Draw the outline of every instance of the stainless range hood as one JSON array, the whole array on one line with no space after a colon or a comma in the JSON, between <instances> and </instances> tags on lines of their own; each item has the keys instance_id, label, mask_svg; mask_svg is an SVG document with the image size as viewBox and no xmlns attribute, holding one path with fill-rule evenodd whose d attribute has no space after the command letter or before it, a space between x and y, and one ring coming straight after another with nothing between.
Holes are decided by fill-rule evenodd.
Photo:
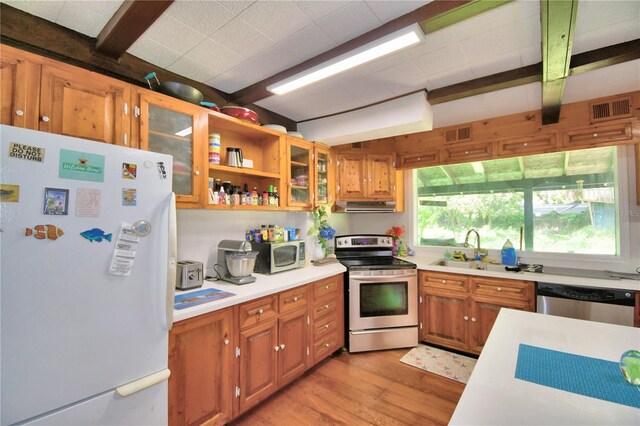
<instances>
[{"instance_id":1,"label":"stainless range hood","mask_svg":"<svg viewBox=\"0 0 640 426\"><path fill-rule=\"evenodd\" d=\"M396 201L338 201L336 204L336 212L355 213L392 213L396 212Z\"/></svg>"}]
</instances>

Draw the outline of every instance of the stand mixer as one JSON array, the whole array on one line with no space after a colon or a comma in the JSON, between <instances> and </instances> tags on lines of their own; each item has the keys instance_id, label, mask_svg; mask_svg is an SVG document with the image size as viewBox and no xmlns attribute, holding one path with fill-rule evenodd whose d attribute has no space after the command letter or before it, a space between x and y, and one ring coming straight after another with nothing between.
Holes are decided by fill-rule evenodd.
<instances>
[{"instance_id":1,"label":"stand mixer","mask_svg":"<svg viewBox=\"0 0 640 426\"><path fill-rule=\"evenodd\" d=\"M218 245L218 255L215 269L218 274L220 279L236 284L248 284L256 281L256 277L251 275L255 265L256 257L258 252L252 250L251 244L247 241L233 240L221 240Z\"/></svg>"}]
</instances>

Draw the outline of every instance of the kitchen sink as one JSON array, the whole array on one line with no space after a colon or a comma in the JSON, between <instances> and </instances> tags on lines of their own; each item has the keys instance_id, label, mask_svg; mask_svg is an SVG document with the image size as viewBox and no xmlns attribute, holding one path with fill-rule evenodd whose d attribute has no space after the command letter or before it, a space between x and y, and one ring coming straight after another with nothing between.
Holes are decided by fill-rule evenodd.
<instances>
[{"instance_id":1,"label":"kitchen sink","mask_svg":"<svg viewBox=\"0 0 640 426\"><path fill-rule=\"evenodd\" d=\"M434 265L443 266L454 268L483 270L504 272L506 265L500 264L496 264L478 261L464 261L448 260L442 259L432 264Z\"/></svg>"}]
</instances>

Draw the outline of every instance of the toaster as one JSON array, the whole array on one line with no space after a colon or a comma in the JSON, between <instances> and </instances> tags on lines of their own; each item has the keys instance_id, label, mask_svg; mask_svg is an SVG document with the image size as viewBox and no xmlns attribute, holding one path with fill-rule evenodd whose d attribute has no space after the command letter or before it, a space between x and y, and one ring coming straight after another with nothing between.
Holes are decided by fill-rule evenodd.
<instances>
[{"instance_id":1,"label":"toaster","mask_svg":"<svg viewBox=\"0 0 640 426\"><path fill-rule=\"evenodd\" d=\"M202 262L184 260L186 261L178 261L177 266L176 289L182 290L186 290L201 287L203 284L203 266Z\"/></svg>"}]
</instances>

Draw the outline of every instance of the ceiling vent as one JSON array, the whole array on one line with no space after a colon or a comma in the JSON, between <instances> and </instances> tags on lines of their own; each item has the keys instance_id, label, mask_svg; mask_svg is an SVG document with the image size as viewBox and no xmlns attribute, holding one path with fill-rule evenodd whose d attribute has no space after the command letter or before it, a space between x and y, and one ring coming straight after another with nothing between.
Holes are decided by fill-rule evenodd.
<instances>
[{"instance_id":1,"label":"ceiling vent","mask_svg":"<svg viewBox=\"0 0 640 426\"><path fill-rule=\"evenodd\" d=\"M471 125L462 127L452 128L445 130L445 143L450 143L466 141L471 141Z\"/></svg>"},{"instance_id":2,"label":"ceiling vent","mask_svg":"<svg viewBox=\"0 0 640 426\"><path fill-rule=\"evenodd\" d=\"M600 101L597 103L589 103L590 111L590 123L594 123L616 119L632 117L633 113L633 108L630 97L623 98L615 98L608 101Z\"/></svg>"}]
</instances>

